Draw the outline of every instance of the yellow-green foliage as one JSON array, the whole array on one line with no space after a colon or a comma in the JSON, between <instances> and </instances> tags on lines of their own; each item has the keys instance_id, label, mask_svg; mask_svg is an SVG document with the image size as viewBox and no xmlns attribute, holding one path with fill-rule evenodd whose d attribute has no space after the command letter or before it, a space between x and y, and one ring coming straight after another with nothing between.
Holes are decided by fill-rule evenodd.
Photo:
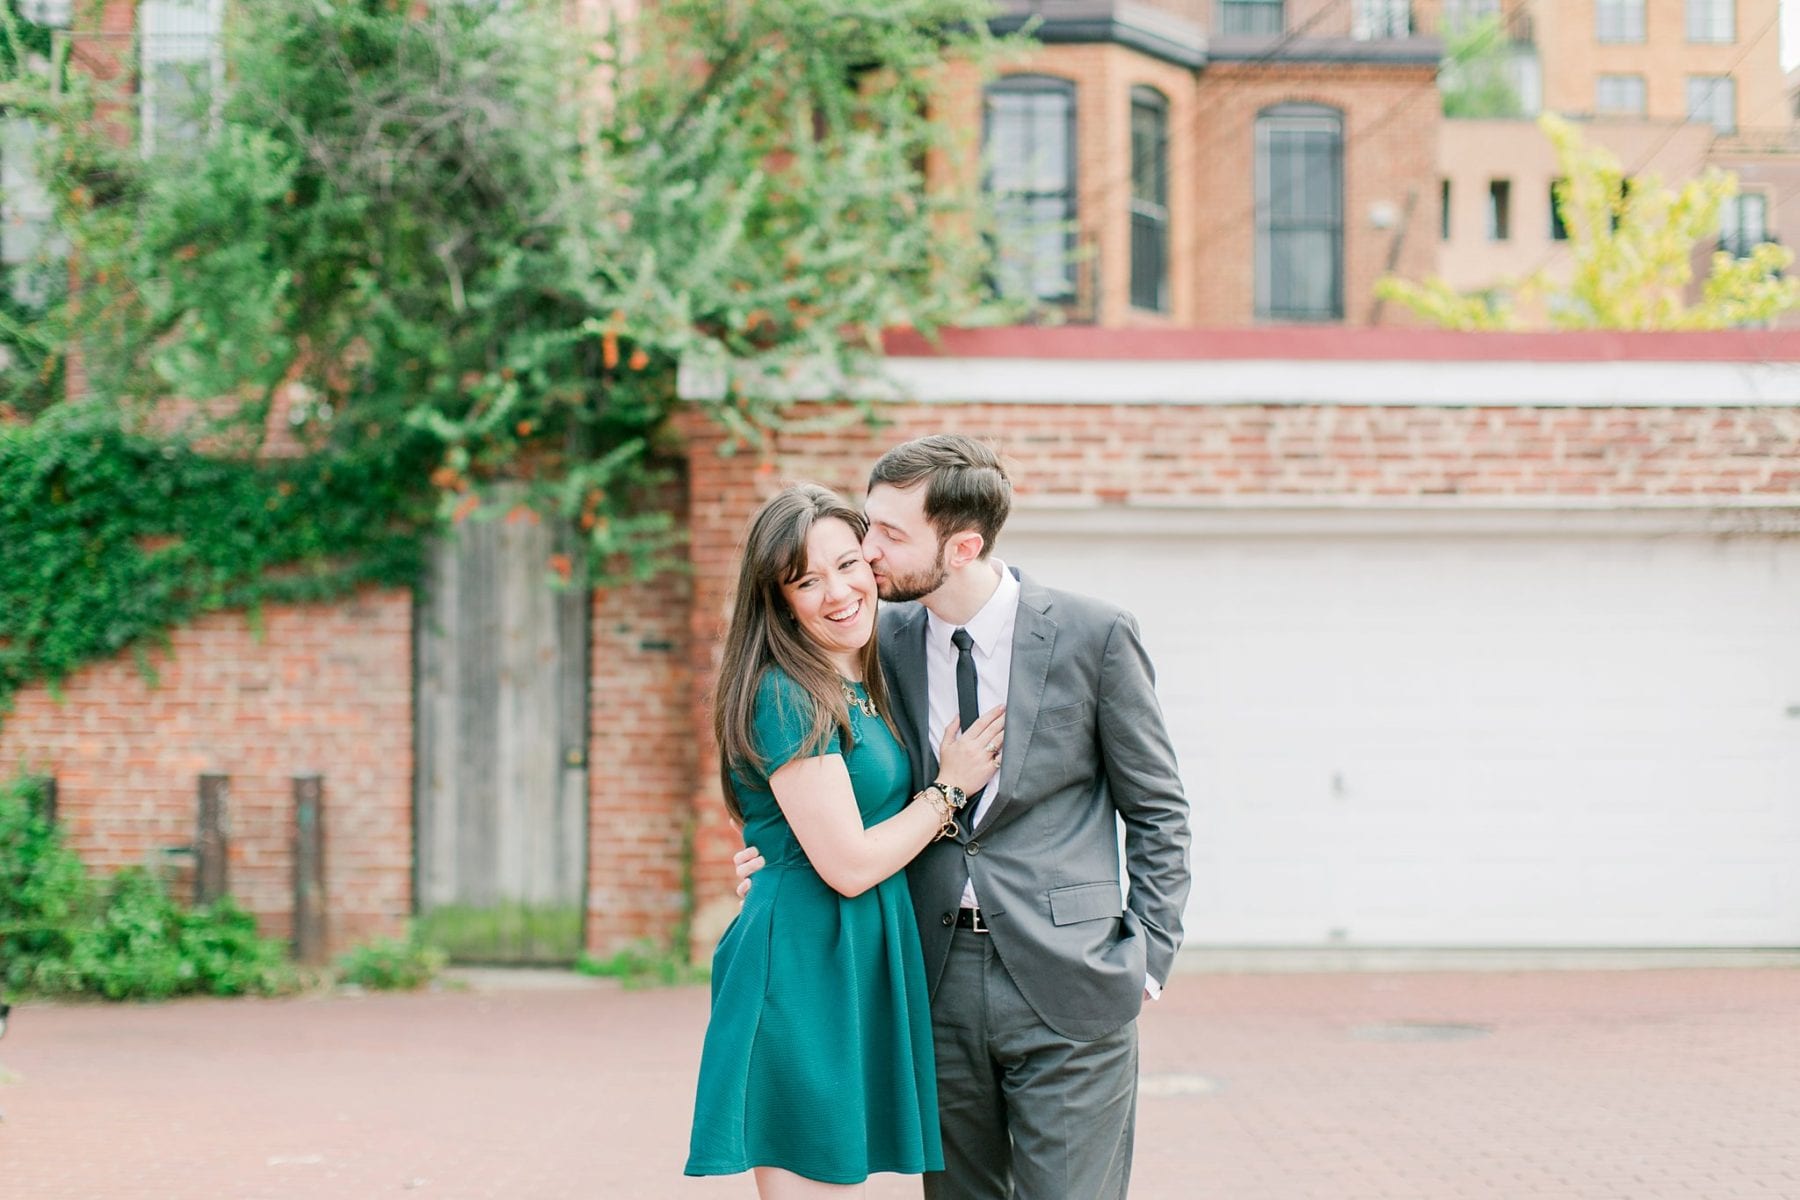
<instances>
[{"instance_id":1,"label":"yellow-green foliage","mask_svg":"<svg viewBox=\"0 0 1800 1200\"><path fill-rule=\"evenodd\" d=\"M1391 276L1378 282L1377 295L1400 302L1433 324L1460 330L1522 329L1532 324L1523 313L1541 306L1551 327L1559 329L1680 330L1723 329L1764 322L1800 305L1800 280L1782 276L1795 257L1787 248L1766 242L1743 260L1715 251L1697 303L1688 303L1696 247L1718 236L1720 207L1739 192L1736 175L1713 169L1675 189L1650 174L1627 180L1617 159L1605 149L1588 145L1572 125L1549 114L1538 122L1556 149L1562 181L1555 197L1567 231L1574 270L1566 283L1552 280L1544 270L1476 294L1460 293L1438 278L1419 284Z\"/></svg>"}]
</instances>

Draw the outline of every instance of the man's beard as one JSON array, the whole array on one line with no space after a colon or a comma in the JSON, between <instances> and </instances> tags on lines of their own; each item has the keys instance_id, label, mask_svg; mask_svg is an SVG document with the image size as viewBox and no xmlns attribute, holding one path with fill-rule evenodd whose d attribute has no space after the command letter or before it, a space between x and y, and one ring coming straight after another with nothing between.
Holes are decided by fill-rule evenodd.
<instances>
[{"instance_id":1,"label":"man's beard","mask_svg":"<svg viewBox=\"0 0 1800 1200\"><path fill-rule=\"evenodd\" d=\"M876 574L878 596L885 601L898 602L915 601L937 590L946 580L948 572L944 560L943 547L941 543L938 554L931 568L910 575Z\"/></svg>"}]
</instances>

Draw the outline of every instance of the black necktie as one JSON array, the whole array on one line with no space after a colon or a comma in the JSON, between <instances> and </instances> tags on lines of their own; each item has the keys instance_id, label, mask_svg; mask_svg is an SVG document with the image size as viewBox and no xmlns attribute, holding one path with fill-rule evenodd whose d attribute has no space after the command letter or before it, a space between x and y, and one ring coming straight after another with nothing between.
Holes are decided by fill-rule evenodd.
<instances>
[{"instance_id":1,"label":"black necktie","mask_svg":"<svg viewBox=\"0 0 1800 1200\"><path fill-rule=\"evenodd\" d=\"M979 713L976 669L972 653L973 641L966 629L958 628L951 633L951 640L957 650L957 659L955 671L960 727L965 735L978 719Z\"/></svg>"}]
</instances>

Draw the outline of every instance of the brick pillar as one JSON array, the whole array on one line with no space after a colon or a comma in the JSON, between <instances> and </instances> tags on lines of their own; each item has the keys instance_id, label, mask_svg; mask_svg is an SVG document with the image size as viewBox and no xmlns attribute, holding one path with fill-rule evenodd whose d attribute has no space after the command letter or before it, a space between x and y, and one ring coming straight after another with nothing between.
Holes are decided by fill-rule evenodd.
<instances>
[{"instance_id":1,"label":"brick pillar","mask_svg":"<svg viewBox=\"0 0 1800 1200\"><path fill-rule=\"evenodd\" d=\"M737 909L730 857L743 843L729 820L720 794L718 753L711 731L711 700L735 579L739 539L752 512L779 483L771 461L748 449L726 457L719 452L726 433L695 408L678 417L678 428L685 440L689 470L688 520L691 599L688 630L691 726L696 732L695 775L688 806L693 823L693 883L695 908L691 937L694 956L704 959Z\"/></svg>"}]
</instances>

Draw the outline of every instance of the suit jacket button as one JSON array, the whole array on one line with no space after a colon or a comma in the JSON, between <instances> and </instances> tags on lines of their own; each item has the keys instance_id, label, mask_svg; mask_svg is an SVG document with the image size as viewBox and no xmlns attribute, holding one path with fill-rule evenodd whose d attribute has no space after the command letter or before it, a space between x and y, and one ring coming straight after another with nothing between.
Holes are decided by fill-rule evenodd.
<instances>
[{"instance_id":1,"label":"suit jacket button","mask_svg":"<svg viewBox=\"0 0 1800 1200\"><path fill-rule=\"evenodd\" d=\"M947 912L941 916L941 924L946 927L952 927L955 921L954 914Z\"/></svg>"},{"instance_id":2,"label":"suit jacket button","mask_svg":"<svg viewBox=\"0 0 1800 1200\"><path fill-rule=\"evenodd\" d=\"M965 853L970 856L978 855L980 852L980 843L971 840L965 847Z\"/></svg>"}]
</instances>

